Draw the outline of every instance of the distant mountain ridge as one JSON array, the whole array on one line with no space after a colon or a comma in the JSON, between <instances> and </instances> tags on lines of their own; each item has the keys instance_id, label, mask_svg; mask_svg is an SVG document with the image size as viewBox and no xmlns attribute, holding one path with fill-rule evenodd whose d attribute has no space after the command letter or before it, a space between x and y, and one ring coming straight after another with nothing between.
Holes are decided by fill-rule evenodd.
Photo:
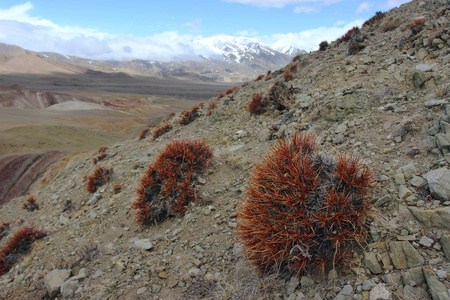
<instances>
[{"instance_id":1,"label":"distant mountain ridge","mask_svg":"<svg viewBox=\"0 0 450 300\"><path fill-rule=\"evenodd\" d=\"M168 62L139 59L122 60L100 61L72 56L51 52L36 52L23 49L17 46L0 43L0 54L6 55L0 62L7 60L12 56L27 54L35 55L45 59L60 61L87 68L107 72L125 72L140 75L144 73L149 75L197 78L203 80L210 80L228 82L240 82L249 80L269 70L279 69L290 62L295 55L307 53L306 51L284 44L280 45L277 49L259 42L255 39L242 37L224 36L213 37L194 40L189 44L179 46L186 52Z\"/></svg>"}]
</instances>

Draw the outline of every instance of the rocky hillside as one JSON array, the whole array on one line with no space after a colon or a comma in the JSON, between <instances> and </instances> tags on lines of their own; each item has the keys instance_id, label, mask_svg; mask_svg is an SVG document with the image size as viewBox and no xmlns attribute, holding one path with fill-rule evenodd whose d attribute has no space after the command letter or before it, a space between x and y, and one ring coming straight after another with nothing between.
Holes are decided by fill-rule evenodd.
<instances>
[{"instance_id":1,"label":"rocky hillside","mask_svg":"<svg viewBox=\"0 0 450 300\"><path fill-rule=\"evenodd\" d=\"M151 136L110 145L96 153L74 155L67 164L54 165L30 191L40 209L32 211L32 201L22 208L27 197L16 198L0 209L0 220L5 223L0 232L0 246L4 247L17 231L27 226L46 231L48 236L35 241L31 249L23 255L12 252L8 259L14 263L0 279L0 298L34 299L54 297L72 299L298 299L449 299L450 247L450 126L450 8L446 1L412 1L384 14L378 14L361 28L353 30L334 43L321 45L322 50L298 57L286 67L220 95L204 105L165 121L173 128L153 141ZM345 272L339 269L324 272L313 270L291 277L273 275L260 277L247 262L235 233L238 206L243 200L248 177L253 167L279 139L304 130L317 135L322 152L331 155L346 153L358 156L373 170L378 183L372 195L371 214L367 221L369 236L353 253L353 267ZM170 141L203 138L214 151L212 165L196 178L198 201L189 205L184 216L174 216L156 224L142 227L135 222L136 211L132 208L143 173ZM113 168L110 181L91 194L86 191L83 177L92 175L97 166ZM248 111L250 101L257 98L259 93L260 105ZM42 237L42 231L28 232L22 236ZM263 101L270 96L272 102Z\"/></svg>"}]
</instances>

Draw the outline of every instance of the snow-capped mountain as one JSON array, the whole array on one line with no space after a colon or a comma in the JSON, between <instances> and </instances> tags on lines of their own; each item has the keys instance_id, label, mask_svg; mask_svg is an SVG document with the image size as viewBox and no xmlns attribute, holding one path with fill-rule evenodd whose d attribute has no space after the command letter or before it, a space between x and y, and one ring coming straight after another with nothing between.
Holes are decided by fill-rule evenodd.
<instances>
[{"instance_id":1,"label":"snow-capped mountain","mask_svg":"<svg viewBox=\"0 0 450 300\"><path fill-rule=\"evenodd\" d=\"M278 41L271 45L272 48L282 53L286 54L290 56L294 56L307 53L306 51L298 48L290 44L285 41Z\"/></svg>"}]
</instances>

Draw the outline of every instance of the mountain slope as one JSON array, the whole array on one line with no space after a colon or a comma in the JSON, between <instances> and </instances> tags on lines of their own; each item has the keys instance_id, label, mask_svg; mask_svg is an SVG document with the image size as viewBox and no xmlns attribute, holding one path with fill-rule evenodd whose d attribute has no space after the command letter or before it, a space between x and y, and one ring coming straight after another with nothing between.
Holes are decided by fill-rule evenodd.
<instances>
[{"instance_id":1,"label":"mountain slope","mask_svg":"<svg viewBox=\"0 0 450 300\"><path fill-rule=\"evenodd\" d=\"M389 12L381 19L374 20L344 41L332 43L328 49L300 56L288 66L272 73L270 77L252 82L210 100L218 106L208 114L208 105L199 110L199 117L184 127L178 123L179 115L169 121L174 128L154 141L150 138L126 141L109 146L108 155L100 164L114 169L114 181L103 186L93 195L85 191L84 174L91 174L95 168L92 153L75 156L65 167L44 176L47 185L31 189L42 209L26 213L20 208L25 197L14 199L0 210L0 220L12 221L10 235L25 225L48 229L50 236L33 244L33 250L0 278L0 296L7 298L20 294L28 298L43 298L49 289L43 282L49 283L51 275L59 274L65 284L54 293L62 292L62 297L80 299L85 298L240 299L273 298L306 299L347 299L448 299L450 257L449 198L431 191L437 182L441 191L449 189L448 160L449 143L445 143L449 121L450 87L449 38L450 8L445 1L413 1ZM253 167L279 138L305 130L317 135L323 152L332 155L347 153L360 157L374 172L379 183L374 191L372 214L368 218L369 240L352 253L354 266L348 273L337 270L302 273L299 277L259 277L248 264L235 234L237 211ZM144 172L169 142L182 138L203 138L214 150L213 166L196 180L200 201L188 206L185 217L176 216L147 227L137 226L131 205ZM267 106L262 114L252 115L246 110L254 94L268 95L274 86L284 86L285 97L275 106ZM426 20L419 32L410 25L423 16ZM119 181L123 188L117 193L112 186ZM279 174L283 179L291 174ZM5 246L7 236L0 243Z\"/></svg>"}]
</instances>

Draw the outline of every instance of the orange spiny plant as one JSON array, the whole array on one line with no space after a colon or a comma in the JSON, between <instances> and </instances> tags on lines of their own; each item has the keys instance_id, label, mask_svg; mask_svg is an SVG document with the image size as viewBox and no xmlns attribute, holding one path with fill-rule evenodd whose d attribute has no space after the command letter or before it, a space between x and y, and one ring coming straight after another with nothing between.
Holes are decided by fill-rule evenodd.
<instances>
[{"instance_id":1,"label":"orange spiny plant","mask_svg":"<svg viewBox=\"0 0 450 300\"><path fill-rule=\"evenodd\" d=\"M141 140L147 137L150 132L150 128L148 127L144 129L140 134L138 138L138 140Z\"/></svg>"},{"instance_id":2,"label":"orange spiny plant","mask_svg":"<svg viewBox=\"0 0 450 300\"><path fill-rule=\"evenodd\" d=\"M294 73L297 69L298 65L297 63L291 63L285 67L285 69L283 73L283 79L284 77L285 81L290 81L288 80L292 79Z\"/></svg>"},{"instance_id":3,"label":"orange spiny plant","mask_svg":"<svg viewBox=\"0 0 450 300\"><path fill-rule=\"evenodd\" d=\"M267 98L264 98L260 95L262 94L254 94L252 97L252 98L248 105L247 110L249 112L252 114L260 114L262 113L269 102Z\"/></svg>"},{"instance_id":4,"label":"orange spiny plant","mask_svg":"<svg viewBox=\"0 0 450 300\"><path fill-rule=\"evenodd\" d=\"M33 196L29 196L25 201L22 206L22 209L25 209L32 212L32 211L40 209L39 208L39 206L35 197Z\"/></svg>"},{"instance_id":5,"label":"orange spiny plant","mask_svg":"<svg viewBox=\"0 0 450 300\"><path fill-rule=\"evenodd\" d=\"M348 267L353 247L366 236L366 218L369 213L370 205L368 193L374 184L373 173L354 157L340 156L334 158L317 153L318 146L313 136L308 134L297 134L289 140L282 140L272 147L269 154L255 168L251 176L244 201L238 211L237 233L244 246L244 252L252 263L263 273L279 272L299 275L306 269L318 269L324 271L334 266Z\"/></svg>"},{"instance_id":6,"label":"orange spiny plant","mask_svg":"<svg viewBox=\"0 0 450 300\"><path fill-rule=\"evenodd\" d=\"M32 245L35 240L40 239L46 236L47 234L45 231L36 229L31 227L24 227L24 228L15 233L13 237L9 241L4 248L1 249L0 254L0 276L1 276L8 272L11 267L16 263L20 255L30 250Z\"/></svg>"},{"instance_id":7,"label":"orange spiny plant","mask_svg":"<svg viewBox=\"0 0 450 300\"><path fill-rule=\"evenodd\" d=\"M208 105L208 111L207 116L211 116L213 110L217 108L217 106L218 106L216 101L210 101Z\"/></svg>"},{"instance_id":8,"label":"orange spiny plant","mask_svg":"<svg viewBox=\"0 0 450 300\"><path fill-rule=\"evenodd\" d=\"M262 80L265 76L264 75L260 75L252 82L256 82Z\"/></svg>"},{"instance_id":9,"label":"orange spiny plant","mask_svg":"<svg viewBox=\"0 0 450 300\"><path fill-rule=\"evenodd\" d=\"M181 119L177 122L182 125L187 125L196 119L199 115L198 110L199 112L200 108L199 106L195 106L189 111L185 111L181 113Z\"/></svg>"},{"instance_id":10,"label":"orange spiny plant","mask_svg":"<svg viewBox=\"0 0 450 300\"><path fill-rule=\"evenodd\" d=\"M171 113L161 122L166 122L173 118L173 116L174 118L176 114L172 112L173 113Z\"/></svg>"},{"instance_id":11,"label":"orange spiny plant","mask_svg":"<svg viewBox=\"0 0 450 300\"><path fill-rule=\"evenodd\" d=\"M264 81L268 81L268 80L272 79L272 74L271 70L268 70L264 79Z\"/></svg>"},{"instance_id":12,"label":"orange spiny plant","mask_svg":"<svg viewBox=\"0 0 450 300\"><path fill-rule=\"evenodd\" d=\"M159 154L155 161L146 171L137 190L137 198L132 205L137 211L137 223L144 225L160 221L169 216L175 214L179 214L183 215L189 202L197 200L196 189L194 185L194 178L206 168L210 164L213 152L211 148L205 144L203 140L188 140L176 140L168 144L164 150Z\"/></svg>"},{"instance_id":13,"label":"orange spiny plant","mask_svg":"<svg viewBox=\"0 0 450 300\"><path fill-rule=\"evenodd\" d=\"M109 149L105 146L101 147L100 147L96 153L94 153L94 157L95 156L93 159L94 164L102 160L108 156L108 153L106 151Z\"/></svg>"},{"instance_id":14,"label":"orange spiny plant","mask_svg":"<svg viewBox=\"0 0 450 300\"><path fill-rule=\"evenodd\" d=\"M371 26L378 23L385 17L386 13L384 13L380 11L377 11L374 16L368 20L364 22L362 27Z\"/></svg>"},{"instance_id":15,"label":"orange spiny plant","mask_svg":"<svg viewBox=\"0 0 450 300\"><path fill-rule=\"evenodd\" d=\"M343 36L336 40L336 43L339 44L343 42L347 42L351 39L354 34L360 33L360 31L359 27L354 27L348 31L347 32L347 33L343 35Z\"/></svg>"},{"instance_id":16,"label":"orange spiny plant","mask_svg":"<svg viewBox=\"0 0 450 300\"><path fill-rule=\"evenodd\" d=\"M159 125L154 129L153 134L153 141L157 139L159 137L170 131L173 127L172 124L168 123L167 124L163 124Z\"/></svg>"},{"instance_id":17,"label":"orange spiny plant","mask_svg":"<svg viewBox=\"0 0 450 300\"><path fill-rule=\"evenodd\" d=\"M417 35L416 34L423 30L424 26L424 25L426 21L424 18L420 18L411 23L406 27L411 30L411 34L413 35Z\"/></svg>"},{"instance_id":18,"label":"orange spiny plant","mask_svg":"<svg viewBox=\"0 0 450 300\"><path fill-rule=\"evenodd\" d=\"M111 179L113 172L113 168L107 168L102 166L98 166L91 175L87 177L86 182L86 189L89 193L93 193L97 191L98 187L99 187L111 181Z\"/></svg>"},{"instance_id":19,"label":"orange spiny plant","mask_svg":"<svg viewBox=\"0 0 450 300\"><path fill-rule=\"evenodd\" d=\"M239 88L236 86L235 87L228 89L225 93L225 95L227 95L235 93Z\"/></svg>"}]
</instances>

